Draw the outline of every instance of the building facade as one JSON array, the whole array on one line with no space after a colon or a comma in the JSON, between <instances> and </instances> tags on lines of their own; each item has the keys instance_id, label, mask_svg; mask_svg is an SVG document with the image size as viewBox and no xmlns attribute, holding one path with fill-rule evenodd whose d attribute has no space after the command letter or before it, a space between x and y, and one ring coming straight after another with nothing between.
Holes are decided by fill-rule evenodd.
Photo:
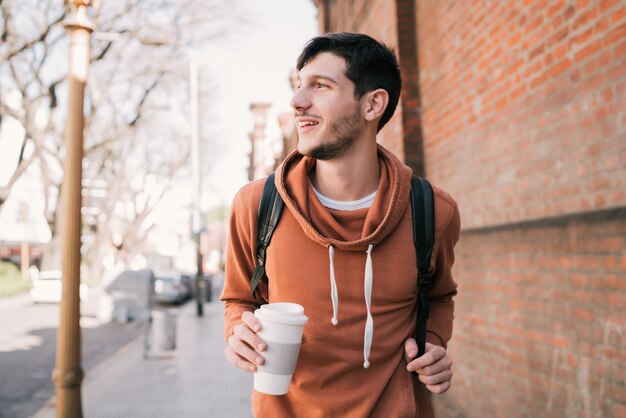
<instances>
[{"instance_id":1,"label":"building facade","mask_svg":"<svg viewBox=\"0 0 626 418\"><path fill-rule=\"evenodd\" d=\"M454 336L448 349L455 362L453 388L443 396L434 396L439 417L505 416L510 417L549 416L626 417L626 2L615 0L578 1L328 0L316 0L320 32L361 31L385 42L398 52L404 83L400 107L388 126L379 133L379 141L403 159L418 174L423 174L458 200L462 218L462 235L453 272L459 285Z\"/></svg>"}]
</instances>

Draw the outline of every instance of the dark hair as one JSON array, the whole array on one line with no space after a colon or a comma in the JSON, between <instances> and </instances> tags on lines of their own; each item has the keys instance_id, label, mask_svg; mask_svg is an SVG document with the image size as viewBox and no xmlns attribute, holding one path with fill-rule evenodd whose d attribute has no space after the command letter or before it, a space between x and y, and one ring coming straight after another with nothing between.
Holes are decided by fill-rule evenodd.
<instances>
[{"instance_id":1,"label":"dark hair","mask_svg":"<svg viewBox=\"0 0 626 418\"><path fill-rule=\"evenodd\" d=\"M366 93L380 88L386 90L389 96L389 102L378 124L378 132L390 120L397 106L402 84L399 66L394 51L382 43L364 34L341 32L343 33L331 33L311 39L305 46L297 61L297 69L300 70L306 65L317 55L322 52L330 52L345 59L347 68L345 75L355 84L355 96L358 100Z\"/></svg>"}]
</instances>

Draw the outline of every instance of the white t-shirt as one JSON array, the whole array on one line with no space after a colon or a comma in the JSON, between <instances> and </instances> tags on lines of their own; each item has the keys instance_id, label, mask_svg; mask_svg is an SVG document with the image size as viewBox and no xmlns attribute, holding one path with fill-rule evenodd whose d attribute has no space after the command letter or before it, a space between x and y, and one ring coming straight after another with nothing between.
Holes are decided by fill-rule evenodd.
<instances>
[{"instance_id":1,"label":"white t-shirt","mask_svg":"<svg viewBox=\"0 0 626 418\"><path fill-rule=\"evenodd\" d=\"M311 187L314 192L316 196L325 207L338 210L344 211L348 211L371 207L376 196L376 191L369 195L363 198L357 200L351 201L339 201L328 198L323 195L313 187L311 183Z\"/></svg>"}]
</instances>

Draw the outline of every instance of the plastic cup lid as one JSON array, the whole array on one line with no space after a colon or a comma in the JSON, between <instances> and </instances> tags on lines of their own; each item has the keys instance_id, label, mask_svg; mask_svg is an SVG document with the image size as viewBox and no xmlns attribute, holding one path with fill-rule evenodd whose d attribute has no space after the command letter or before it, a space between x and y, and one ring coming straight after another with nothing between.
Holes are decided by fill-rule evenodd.
<instances>
[{"instance_id":1,"label":"plastic cup lid","mask_svg":"<svg viewBox=\"0 0 626 418\"><path fill-rule=\"evenodd\" d=\"M304 314L304 310L302 306L298 304L286 302L281 302L277 303L274 303L263 305L253 313L260 319L275 322L293 325L305 325L308 321L308 317Z\"/></svg>"}]
</instances>

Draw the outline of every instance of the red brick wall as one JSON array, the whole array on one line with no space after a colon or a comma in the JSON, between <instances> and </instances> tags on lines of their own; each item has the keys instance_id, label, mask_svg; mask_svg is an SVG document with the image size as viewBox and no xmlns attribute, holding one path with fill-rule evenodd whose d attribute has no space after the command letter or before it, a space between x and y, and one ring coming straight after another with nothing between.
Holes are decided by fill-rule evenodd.
<instances>
[{"instance_id":1,"label":"red brick wall","mask_svg":"<svg viewBox=\"0 0 626 418\"><path fill-rule=\"evenodd\" d=\"M447 189L459 201L464 227L479 227L599 209L624 206L626 201L626 4L622 1L482 1L418 1L417 19L424 136L426 140L426 169L430 178Z\"/></svg>"},{"instance_id":2,"label":"red brick wall","mask_svg":"<svg viewBox=\"0 0 626 418\"><path fill-rule=\"evenodd\" d=\"M626 415L626 340L626 259L625 254L626 217L624 212L603 211L607 218L593 220L580 214L626 205L626 4L608 1L575 2L551 1L483 2L482 7L468 2L441 1L419 1L416 13L427 175L459 201L464 229L455 272L460 284L455 335L450 354L458 359L454 389L437 403L447 417L455 410L466 416L570 416L609 417ZM514 223L531 219L545 219L536 225ZM501 230L482 229L501 224Z\"/></svg>"},{"instance_id":3,"label":"red brick wall","mask_svg":"<svg viewBox=\"0 0 626 418\"><path fill-rule=\"evenodd\" d=\"M420 166L419 142L422 138L427 177L458 199L463 229L453 273L459 285L454 333L449 352L455 361L453 389L442 397L434 396L440 417L571 417L626 417L626 2L617 0L577 1L550 0L482 1L425 0L367 1L368 13L358 12L364 1L327 1L326 17L332 31L362 31L397 47L405 81L404 108L396 112L395 126L384 134L384 143L413 166ZM381 11L383 3L396 11L385 14Z\"/></svg>"},{"instance_id":4,"label":"red brick wall","mask_svg":"<svg viewBox=\"0 0 626 418\"><path fill-rule=\"evenodd\" d=\"M619 213L602 212L580 218L574 217L523 224L513 228L501 228L464 233L457 248L458 263L454 272L459 281L459 296L455 305L455 333L448 350L455 363L452 390L437 399L438 417L491 417L624 417L626 413L626 231L626 208Z\"/></svg>"}]
</instances>

